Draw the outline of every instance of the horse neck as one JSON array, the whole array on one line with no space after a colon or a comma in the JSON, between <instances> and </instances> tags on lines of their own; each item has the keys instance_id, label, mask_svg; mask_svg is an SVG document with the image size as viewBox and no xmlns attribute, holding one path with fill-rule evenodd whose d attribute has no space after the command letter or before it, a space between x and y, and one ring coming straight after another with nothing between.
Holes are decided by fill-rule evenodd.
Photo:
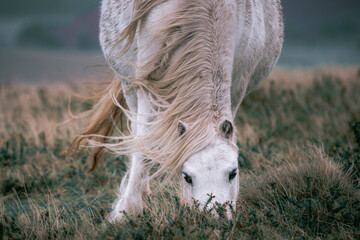
<instances>
[{"instance_id":1,"label":"horse neck","mask_svg":"<svg viewBox=\"0 0 360 240\"><path fill-rule=\"evenodd\" d=\"M213 4L216 6L214 16L210 16L213 21L209 21L207 28L204 28L206 37L205 42L209 46L206 51L209 57L207 61L210 63L211 69L208 69L207 75L211 78L213 86L212 95L212 110L215 118L220 120L225 117L225 118L232 119L231 104L231 95L230 88L231 86L232 72L234 57L236 32L235 25L235 19L236 15L231 4L218 7L222 4Z\"/></svg>"},{"instance_id":2,"label":"horse neck","mask_svg":"<svg viewBox=\"0 0 360 240\"><path fill-rule=\"evenodd\" d=\"M236 28L236 6L235 2L220 3L216 0L199 0L192 2L180 0L173 0L164 3L152 10L146 19L140 26L138 38L138 64L146 68L140 74L146 78L155 79L167 72L174 73L168 75L169 79L174 79L183 83L180 87L196 94L208 106L206 111L197 112L219 119L225 117L232 120L230 91L232 70L234 55ZM152 29L161 29L163 34L155 33ZM181 29L181 33L176 33L171 29ZM165 76L162 86L167 86L166 77ZM164 46L168 47L168 51L161 50ZM184 73L177 71L177 69L182 69ZM165 94L167 89L161 89ZM160 82L158 89L162 88ZM194 18L199 20L194 22ZM170 66L175 66L172 70Z\"/></svg>"}]
</instances>

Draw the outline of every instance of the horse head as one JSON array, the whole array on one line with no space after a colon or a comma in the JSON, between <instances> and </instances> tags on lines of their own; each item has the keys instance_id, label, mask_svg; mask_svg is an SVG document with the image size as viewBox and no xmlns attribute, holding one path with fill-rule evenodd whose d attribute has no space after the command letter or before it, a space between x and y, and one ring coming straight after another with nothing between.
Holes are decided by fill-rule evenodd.
<instances>
[{"instance_id":1,"label":"horse head","mask_svg":"<svg viewBox=\"0 0 360 240\"><path fill-rule=\"evenodd\" d=\"M239 189L238 168L238 153L236 148L232 142L233 136L233 125L228 119L216 125L213 130L212 139L206 147L191 156L183 165L182 171L183 191L183 198L186 202L191 203L198 202L201 209L214 207L217 204L225 205L230 204L235 207ZM185 124L179 121L179 131L181 135L192 130Z\"/></svg>"}]
</instances>

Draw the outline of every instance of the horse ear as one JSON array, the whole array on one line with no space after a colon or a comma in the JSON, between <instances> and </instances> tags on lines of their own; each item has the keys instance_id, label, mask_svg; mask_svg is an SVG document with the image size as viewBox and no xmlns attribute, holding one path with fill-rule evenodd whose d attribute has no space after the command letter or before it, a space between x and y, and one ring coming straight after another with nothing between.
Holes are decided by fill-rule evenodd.
<instances>
[{"instance_id":1,"label":"horse ear","mask_svg":"<svg viewBox=\"0 0 360 240\"><path fill-rule=\"evenodd\" d=\"M227 120L225 120L221 125L221 132L223 136L227 139L229 139L233 132L233 128L232 123Z\"/></svg>"},{"instance_id":2,"label":"horse ear","mask_svg":"<svg viewBox=\"0 0 360 240\"><path fill-rule=\"evenodd\" d=\"M178 124L178 128L179 136L184 136L186 133L188 127L187 124L181 121L179 121Z\"/></svg>"}]
</instances>

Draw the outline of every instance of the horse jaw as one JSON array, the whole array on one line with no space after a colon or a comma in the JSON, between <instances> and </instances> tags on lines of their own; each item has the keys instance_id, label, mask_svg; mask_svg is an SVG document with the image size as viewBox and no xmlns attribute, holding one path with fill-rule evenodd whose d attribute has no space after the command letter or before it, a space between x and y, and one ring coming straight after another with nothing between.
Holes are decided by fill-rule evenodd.
<instances>
[{"instance_id":1,"label":"horse jaw","mask_svg":"<svg viewBox=\"0 0 360 240\"><path fill-rule=\"evenodd\" d=\"M189 160L184 163L183 170L183 180L184 184L183 193L183 199L189 203L193 203L194 201L199 201L201 209L205 207L210 208L216 203L223 204L230 203L235 209L239 188L237 152L229 143L219 139L213 144L189 158ZM236 176L232 179L229 178L232 172L236 171ZM211 195L214 197L210 203L206 204ZM228 211L228 217L230 217L230 213ZM189 181L191 177L191 184Z\"/></svg>"}]
</instances>

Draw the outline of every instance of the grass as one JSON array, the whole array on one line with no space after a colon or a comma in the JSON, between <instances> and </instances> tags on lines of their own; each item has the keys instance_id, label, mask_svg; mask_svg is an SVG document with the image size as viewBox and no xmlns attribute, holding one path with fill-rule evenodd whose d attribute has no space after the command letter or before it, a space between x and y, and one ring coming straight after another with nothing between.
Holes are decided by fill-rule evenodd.
<instances>
[{"instance_id":1,"label":"grass","mask_svg":"<svg viewBox=\"0 0 360 240\"><path fill-rule=\"evenodd\" d=\"M76 156L67 156L66 148L83 124L83 120L64 122L68 117L68 107L78 113L90 108L93 102L73 99L69 105L69 92L81 92L79 85L63 84L43 86L15 85L0 85L0 239L198 239L360 239L360 94L360 70L341 69L334 71L302 71L298 72L278 71L264 84L245 99L236 118L239 139L240 193L234 218L229 220L224 217L224 209L218 208L219 218L214 218L210 211L200 211L196 206L183 205L178 196L175 184L153 183L154 193L147 201L147 208L137 215L127 215L123 223L111 224L106 220L118 186L126 170L126 158L122 156L106 156L94 173L86 173L90 166L90 154L85 151Z\"/></svg>"}]
</instances>

